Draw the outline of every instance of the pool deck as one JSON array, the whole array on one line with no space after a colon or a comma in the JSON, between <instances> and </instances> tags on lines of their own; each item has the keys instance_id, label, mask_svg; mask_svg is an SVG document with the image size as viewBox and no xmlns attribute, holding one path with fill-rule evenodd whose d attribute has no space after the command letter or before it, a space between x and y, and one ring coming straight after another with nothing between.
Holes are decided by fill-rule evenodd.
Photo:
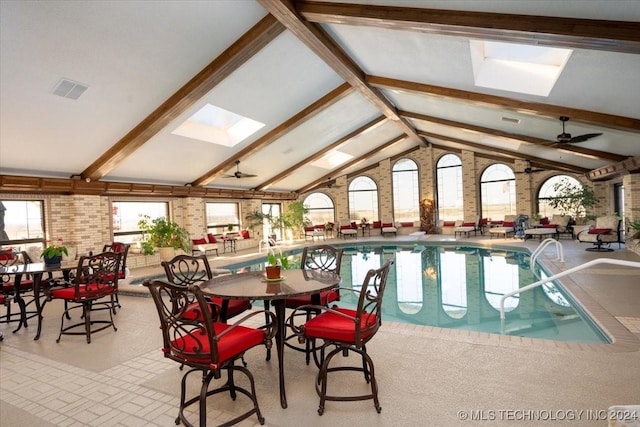
<instances>
[{"instance_id":1,"label":"pool deck","mask_svg":"<svg viewBox=\"0 0 640 427\"><path fill-rule=\"evenodd\" d=\"M579 344L386 322L368 347L375 364L383 410L378 415L370 402L329 402L322 417L316 414L318 399L314 388L315 366L306 366L300 354L286 350L285 363L289 408L281 409L275 392L276 364L264 361L264 352L256 348L245 355L255 377L259 401L268 426L298 426L302 421L309 426L395 425L410 426L488 426L517 425L606 426L606 408L640 403L640 269L602 264L559 280L614 342L610 344ZM174 426L181 374L176 363L162 358L156 310L150 299L128 295L147 290L123 283L121 300L123 307L115 318L119 331L105 330L94 335L91 345L82 337L66 336L56 343L63 304L54 301L45 308L42 339L33 342L35 321L14 335L10 332L16 325L0 324L6 338L0 345L0 426L142 426ZM588 244L562 239L565 262L557 262L554 246L548 247L539 258L549 271L556 274L599 257L640 262L640 256L614 244L614 252L598 253L584 251ZM354 242L377 241L438 241L537 248L539 241L430 235L426 236L360 237ZM256 249L210 258L213 268L263 257ZM218 423L234 411L229 399L210 400L210 425ZM159 267L132 270L131 278L163 273ZM258 425L254 416L239 425ZM332 239L328 242L350 243L355 240ZM304 241L281 248L301 247ZM352 387L354 381L340 386Z\"/></svg>"}]
</instances>

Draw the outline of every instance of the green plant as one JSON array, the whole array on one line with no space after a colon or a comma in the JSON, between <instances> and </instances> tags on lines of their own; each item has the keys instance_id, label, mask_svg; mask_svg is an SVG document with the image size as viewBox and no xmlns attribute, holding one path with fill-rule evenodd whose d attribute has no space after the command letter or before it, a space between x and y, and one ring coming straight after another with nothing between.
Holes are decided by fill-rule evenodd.
<instances>
[{"instance_id":1,"label":"green plant","mask_svg":"<svg viewBox=\"0 0 640 427\"><path fill-rule=\"evenodd\" d=\"M635 219L627 218L626 221L627 226L630 230L630 236L627 238L633 240L635 239L639 239L640 241L640 219ZM640 242L637 243L640 244Z\"/></svg>"},{"instance_id":2,"label":"green plant","mask_svg":"<svg viewBox=\"0 0 640 427\"><path fill-rule=\"evenodd\" d=\"M234 227L234 225L232 224L228 224L227 226L227 230L230 232L232 232Z\"/></svg>"},{"instance_id":3,"label":"green plant","mask_svg":"<svg viewBox=\"0 0 640 427\"><path fill-rule=\"evenodd\" d=\"M292 202L288 205L286 213L280 218L281 222L280 226L284 228L289 228L302 234L305 226L313 224L307 216L309 209L300 201L295 202Z\"/></svg>"},{"instance_id":4,"label":"green plant","mask_svg":"<svg viewBox=\"0 0 640 427\"><path fill-rule=\"evenodd\" d=\"M165 247L171 247L175 249L181 249L188 252L190 248L190 244L187 231L176 223L168 220L163 217L152 219L148 215L144 215L138 222L138 226L143 234L143 239L141 246L143 254L148 255L155 253L156 248Z\"/></svg>"},{"instance_id":5,"label":"green plant","mask_svg":"<svg viewBox=\"0 0 640 427\"><path fill-rule=\"evenodd\" d=\"M532 219L536 221L540 221L542 219L542 215L540 213L536 213L532 215Z\"/></svg>"},{"instance_id":6,"label":"green plant","mask_svg":"<svg viewBox=\"0 0 640 427\"><path fill-rule=\"evenodd\" d=\"M581 186L571 183L568 179L563 179L553 186L556 195L548 200L551 207L559 209L562 215L570 215L575 219L584 217L587 209L594 207L598 201L593 190L585 186Z\"/></svg>"},{"instance_id":7,"label":"green plant","mask_svg":"<svg viewBox=\"0 0 640 427\"><path fill-rule=\"evenodd\" d=\"M40 256L46 258L52 258L64 255L68 255L68 248L62 244L62 240L60 238L57 243L53 243L47 246L42 252Z\"/></svg>"},{"instance_id":8,"label":"green plant","mask_svg":"<svg viewBox=\"0 0 640 427\"><path fill-rule=\"evenodd\" d=\"M270 266L275 266L279 265L283 269L288 269L289 265L289 261L288 254L284 253L276 253L272 251L267 254L267 264Z\"/></svg>"}]
</instances>

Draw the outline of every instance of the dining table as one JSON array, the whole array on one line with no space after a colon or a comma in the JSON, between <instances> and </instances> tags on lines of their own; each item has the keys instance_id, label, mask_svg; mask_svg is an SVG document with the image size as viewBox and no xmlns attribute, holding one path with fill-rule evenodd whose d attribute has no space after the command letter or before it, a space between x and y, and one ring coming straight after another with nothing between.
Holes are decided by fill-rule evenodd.
<instances>
[{"instance_id":1,"label":"dining table","mask_svg":"<svg viewBox=\"0 0 640 427\"><path fill-rule=\"evenodd\" d=\"M282 271L282 277L275 279L267 279L263 271L258 271L219 276L203 282L200 286L203 293L208 296L221 298L225 301L230 299L261 300L265 302L265 307L268 308L270 303L274 308L276 316L276 348L278 359L280 398L282 408L287 408L283 362L285 334L285 299L292 297L311 295L312 304L320 304L320 292L339 286L340 276L332 272L314 270L292 269ZM223 313L226 307L222 306Z\"/></svg>"},{"instance_id":2,"label":"dining table","mask_svg":"<svg viewBox=\"0 0 640 427\"><path fill-rule=\"evenodd\" d=\"M16 295L19 295L19 287L23 276L28 276L32 277L33 283L34 302L35 304L38 324L36 334L33 340L38 340L41 334L42 322L42 309L41 298L45 296L43 291L47 281L43 281L43 277L46 273L49 280L56 280L53 273L62 273L60 280L68 281L72 270L76 269L78 264L76 260L64 261L59 264L50 265L43 262L19 264L8 266L0 266L0 275L5 275L14 276L14 283ZM22 322L13 333L17 332L22 327Z\"/></svg>"}]
</instances>

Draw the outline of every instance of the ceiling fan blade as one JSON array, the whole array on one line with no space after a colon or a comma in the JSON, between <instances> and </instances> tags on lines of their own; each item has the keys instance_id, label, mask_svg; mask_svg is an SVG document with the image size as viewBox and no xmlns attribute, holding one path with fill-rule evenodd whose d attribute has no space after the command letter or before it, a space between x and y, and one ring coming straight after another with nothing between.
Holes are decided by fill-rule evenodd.
<instances>
[{"instance_id":1,"label":"ceiling fan blade","mask_svg":"<svg viewBox=\"0 0 640 427\"><path fill-rule=\"evenodd\" d=\"M249 178L256 177L258 176L254 174L250 174L242 172L236 172L236 173L234 176L237 178Z\"/></svg>"},{"instance_id":2,"label":"ceiling fan blade","mask_svg":"<svg viewBox=\"0 0 640 427\"><path fill-rule=\"evenodd\" d=\"M572 143L583 142L595 137L602 135L602 133L589 133L591 134L586 134L577 136L572 138L569 142Z\"/></svg>"}]
</instances>

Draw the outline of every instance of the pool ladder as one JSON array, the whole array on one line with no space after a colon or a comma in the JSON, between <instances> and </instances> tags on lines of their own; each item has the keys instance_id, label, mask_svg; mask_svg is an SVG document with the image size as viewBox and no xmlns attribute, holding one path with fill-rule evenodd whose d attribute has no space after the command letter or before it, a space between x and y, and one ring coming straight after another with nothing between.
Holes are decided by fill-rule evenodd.
<instances>
[{"instance_id":1,"label":"pool ladder","mask_svg":"<svg viewBox=\"0 0 640 427\"><path fill-rule=\"evenodd\" d=\"M603 258L592 260L581 265L577 266L543 279L537 281L531 284L503 295L500 300L500 312L501 330L504 335L505 332L505 311L504 304L506 299L522 292L533 289L537 287L573 273L579 271L601 264L608 264L639 268L640 268L640 262ZM534 261L533 254L531 264L533 267L533 259Z\"/></svg>"}]
</instances>

